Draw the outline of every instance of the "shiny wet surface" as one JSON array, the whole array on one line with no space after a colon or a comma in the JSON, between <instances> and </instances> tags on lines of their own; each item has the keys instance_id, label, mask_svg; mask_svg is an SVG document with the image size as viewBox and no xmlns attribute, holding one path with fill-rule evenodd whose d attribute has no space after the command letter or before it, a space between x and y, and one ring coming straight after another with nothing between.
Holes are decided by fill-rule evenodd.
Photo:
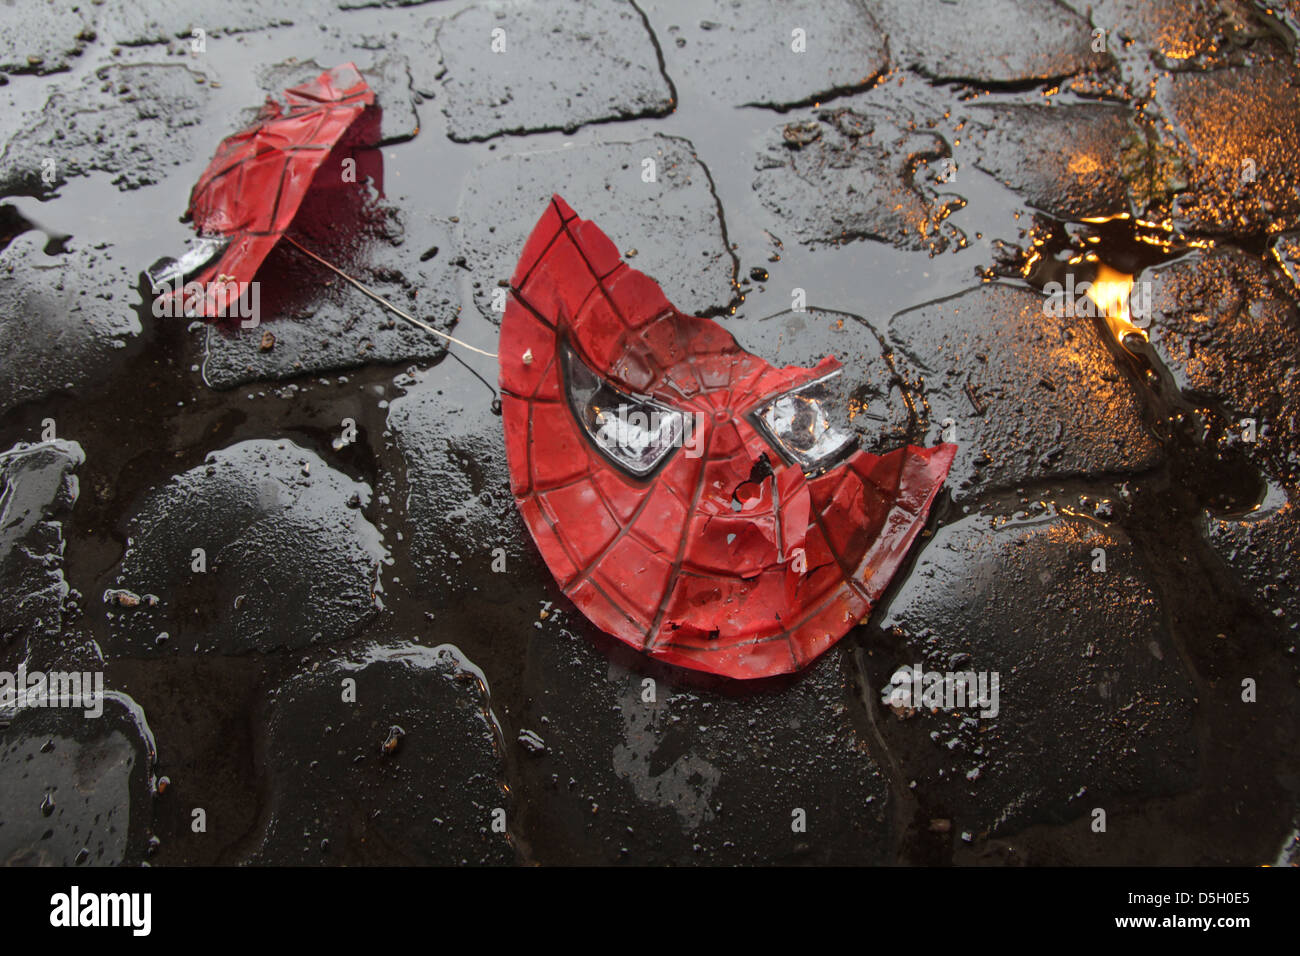
<instances>
[{"instance_id":1,"label":"shiny wet surface","mask_svg":"<svg viewBox=\"0 0 1300 956\"><path fill-rule=\"evenodd\" d=\"M1270 863L1291 852L1297 809L1295 532L1297 380L1294 165L1283 162L1295 116L1295 12L1276 19L1232 5L1093 3L1092 23L1054 3L896 4L871 0L872 20L845 22L847 5L646 4L580 17L539 4L495 55L467 3L240 5L190 16L180 3L108 4L5 35L0 171L0 449L6 449L0 668L101 669L116 699L95 722L65 711L20 713L1 733L0 861L16 862L547 862ZM874 615L800 675L740 685L655 664L598 632L565 600L535 550L509 496L500 420L491 410L495 364L469 352L457 361L291 250L277 249L261 274L269 320L250 335L153 315L139 273L191 235L178 218L215 145L304 69L351 59L372 73L384 113L381 187L305 218L301 233L404 306L490 352L498 345L494 297L548 196L558 189L684 309L715 316L750 350L772 362L807 364L835 353L857 389L864 448L955 439L960 455L925 535ZM900 666L1000 673L999 714L890 707L881 696ZM1149 327L1097 312L1044 313L1047 283L1096 279L1101 265L1152 287ZM800 27L813 59L828 34L855 52L781 66ZM554 28L574 38L555 56L528 51ZM582 52L606 35L631 70ZM1097 26L1132 40L1092 51ZM206 52L191 52L190 27L206 27ZM1247 106L1270 123L1241 128Z\"/></svg>"}]
</instances>

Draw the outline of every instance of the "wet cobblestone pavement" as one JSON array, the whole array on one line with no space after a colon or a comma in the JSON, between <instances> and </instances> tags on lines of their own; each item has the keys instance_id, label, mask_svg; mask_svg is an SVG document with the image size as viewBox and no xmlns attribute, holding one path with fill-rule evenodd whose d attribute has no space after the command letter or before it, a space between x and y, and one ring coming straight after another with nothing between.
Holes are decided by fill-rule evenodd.
<instances>
[{"instance_id":1,"label":"wet cobblestone pavement","mask_svg":"<svg viewBox=\"0 0 1300 956\"><path fill-rule=\"evenodd\" d=\"M52 708L0 711L0 864L40 864L1099 864L1293 864L1300 849L1300 599L1300 163L1300 8L1235 0L961 0L470 2L108 0L76 6L15 0L0 12L0 672L103 672L102 714ZM186 249L188 192L221 139L248 123L266 98L346 60L358 64L380 103L351 184L306 202L292 234L403 309L477 347L495 352L504 292L525 238L556 191L685 311L716 318L752 353L779 365L842 359L864 450L954 441L958 456L921 539L874 613L798 675L741 683L657 664L599 632L564 598L533 544L510 496L494 361L413 329L283 242L262 265L259 327L159 315L142 270ZM901 667L994 678L991 701L900 703L891 693Z\"/></svg>"}]
</instances>

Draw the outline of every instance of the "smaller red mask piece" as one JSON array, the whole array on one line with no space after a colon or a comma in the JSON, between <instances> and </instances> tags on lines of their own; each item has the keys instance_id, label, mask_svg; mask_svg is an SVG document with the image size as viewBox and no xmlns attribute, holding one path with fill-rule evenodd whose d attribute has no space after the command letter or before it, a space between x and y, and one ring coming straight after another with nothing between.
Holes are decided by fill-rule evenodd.
<instances>
[{"instance_id":1,"label":"smaller red mask piece","mask_svg":"<svg viewBox=\"0 0 1300 956\"><path fill-rule=\"evenodd\" d=\"M840 364L830 356L813 368L776 368L742 349L720 324L675 310L654 281L625 265L611 240L556 195L529 237L516 269L500 335L500 379L508 464L516 503L544 559L563 591L596 626L651 656L678 665L737 678L758 678L800 670L871 612L920 530L952 462L956 446L906 447L878 456L856 450L808 473L765 433L756 416L772 402L835 372ZM598 428L629 428L609 417L612 407L626 401L649 415L618 436L632 461L616 460L595 437ZM662 457L642 474L637 451L667 441Z\"/></svg>"},{"instance_id":2,"label":"smaller red mask piece","mask_svg":"<svg viewBox=\"0 0 1300 956\"><path fill-rule=\"evenodd\" d=\"M207 289L196 315L207 318L220 314L225 282L246 283L252 281L260 265L294 220L319 168L362 112L375 103L374 93L351 62L324 72L311 81L284 91L285 107L269 99L256 122L224 140L191 192L189 212L199 235L232 239L218 260L193 279Z\"/></svg>"}]
</instances>

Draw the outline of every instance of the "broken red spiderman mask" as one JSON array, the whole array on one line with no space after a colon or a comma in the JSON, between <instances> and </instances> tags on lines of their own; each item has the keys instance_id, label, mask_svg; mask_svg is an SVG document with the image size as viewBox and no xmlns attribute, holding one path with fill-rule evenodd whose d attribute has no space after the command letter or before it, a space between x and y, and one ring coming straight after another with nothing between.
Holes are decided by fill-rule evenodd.
<instances>
[{"instance_id":1,"label":"broken red spiderman mask","mask_svg":"<svg viewBox=\"0 0 1300 956\"><path fill-rule=\"evenodd\" d=\"M345 63L304 84L284 90L285 107L269 99L254 124L224 139L192 191L189 212L202 241L185 257L156 266L149 276L155 289L166 288L166 283L193 275L194 287L202 296L186 294L187 313L208 318L227 315L228 299L237 297L293 222L321 166L364 110L376 103L374 94L353 63ZM180 293L172 290L164 298Z\"/></svg>"},{"instance_id":2,"label":"broken red spiderman mask","mask_svg":"<svg viewBox=\"0 0 1300 956\"><path fill-rule=\"evenodd\" d=\"M758 678L798 670L825 651L870 611L904 558L948 472L956 446L904 447L879 457L856 450L851 431L834 426L828 400L841 365L829 356L814 368L776 368L746 351L718 323L678 312L652 280L623 263L614 244L591 222L582 220L556 196L524 245L501 328L500 357L503 414L510 474L516 502L549 568L568 597L601 629L662 661L737 678Z\"/></svg>"}]
</instances>

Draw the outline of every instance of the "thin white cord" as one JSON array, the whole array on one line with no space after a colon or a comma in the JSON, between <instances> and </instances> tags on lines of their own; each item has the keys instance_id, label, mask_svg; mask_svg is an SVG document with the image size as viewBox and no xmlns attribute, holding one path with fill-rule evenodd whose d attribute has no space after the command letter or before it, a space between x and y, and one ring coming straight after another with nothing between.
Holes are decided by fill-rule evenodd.
<instances>
[{"instance_id":1,"label":"thin white cord","mask_svg":"<svg viewBox=\"0 0 1300 956\"><path fill-rule=\"evenodd\" d=\"M413 317L330 262L302 245L286 233L283 238L294 246L350 283L367 295L413 325L472 351L491 358L498 358L497 353L488 352L460 340Z\"/></svg>"}]
</instances>

